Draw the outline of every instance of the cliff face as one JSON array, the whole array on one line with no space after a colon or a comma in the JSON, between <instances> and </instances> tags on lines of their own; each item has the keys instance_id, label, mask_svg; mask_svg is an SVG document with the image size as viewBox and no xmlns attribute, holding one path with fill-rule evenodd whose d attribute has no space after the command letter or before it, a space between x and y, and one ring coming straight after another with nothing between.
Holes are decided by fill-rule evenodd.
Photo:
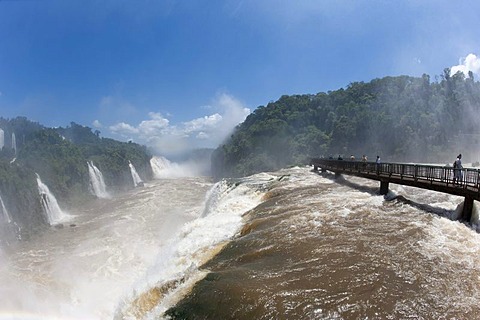
<instances>
[{"instance_id":1,"label":"cliff face","mask_svg":"<svg viewBox=\"0 0 480 320\"><path fill-rule=\"evenodd\" d=\"M46 128L37 123L31 122L25 118L17 118L9 120L0 118L0 127L4 132L3 147L0 151L0 195L11 218L12 222L5 221L6 214L0 214L0 229L9 233L18 233L20 229L20 236L24 236L36 230L48 226L42 206L35 174L39 175L63 208L79 205L94 197L91 191L87 161L92 161L101 171L109 190L125 190L134 187L129 165L130 161L135 167L137 172L144 181L152 178L152 173L149 161L151 156L147 151L146 147L133 143L126 143L100 137L98 132L93 133L90 128L73 123L67 128ZM15 139L10 139L13 133Z\"/></svg>"}]
</instances>

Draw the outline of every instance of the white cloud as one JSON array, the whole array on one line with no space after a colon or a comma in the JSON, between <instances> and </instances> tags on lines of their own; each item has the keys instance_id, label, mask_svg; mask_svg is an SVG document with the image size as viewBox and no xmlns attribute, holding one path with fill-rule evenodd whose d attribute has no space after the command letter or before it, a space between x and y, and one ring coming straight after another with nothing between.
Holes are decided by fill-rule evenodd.
<instances>
[{"instance_id":1,"label":"white cloud","mask_svg":"<svg viewBox=\"0 0 480 320\"><path fill-rule=\"evenodd\" d=\"M169 120L159 113L151 112L148 115L149 119L142 121L136 126L123 122L118 123L109 127L110 131L115 135L125 138L131 138L136 142L147 145L160 155L177 155L181 153L195 148L206 147L217 147L224 139L230 135L236 125L244 121L247 116L250 112L241 102L228 94L224 93L218 95L214 100L211 105L206 108L201 106L200 108L213 113L175 125L171 124ZM105 103L109 104L112 102L106 97Z\"/></svg>"},{"instance_id":2,"label":"white cloud","mask_svg":"<svg viewBox=\"0 0 480 320\"><path fill-rule=\"evenodd\" d=\"M149 115L151 119L149 120L145 120L140 123L138 127L139 133L143 136L148 137L154 135L158 135L163 133L168 129L169 125L169 120L162 117L161 114L157 113L150 112Z\"/></svg>"},{"instance_id":3,"label":"white cloud","mask_svg":"<svg viewBox=\"0 0 480 320\"><path fill-rule=\"evenodd\" d=\"M136 128L126 123L122 122L115 125L109 127L109 128L113 133L118 134L122 136L126 137L130 136L134 134L138 134L139 132L140 131Z\"/></svg>"},{"instance_id":4,"label":"white cloud","mask_svg":"<svg viewBox=\"0 0 480 320\"><path fill-rule=\"evenodd\" d=\"M99 120L94 120L92 124L94 128L101 128L103 127Z\"/></svg>"},{"instance_id":5,"label":"white cloud","mask_svg":"<svg viewBox=\"0 0 480 320\"><path fill-rule=\"evenodd\" d=\"M451 75L453 75L460 71L461 72L468 76L468 72L471 71L476 74L480 74L480 57L477 57L475 54L471 53L464 58L461 58L459 62L461 64L454 66L451 67Z\"/></svg>"},{"instance_id":6,"label":"white cloud","mask_svg":"<svg viewBox=\"0 0 480 320\"><path fill-rule=\"evenodd\" d=\"M208 116L204 116L203 118L199 118L183 123L184 129L185 127L184 132L188 134L189 133L196 132L204 130L213 129L221 122L223 118L220 114L216 113L215 114Z\"/></svg>"}]
</instances>

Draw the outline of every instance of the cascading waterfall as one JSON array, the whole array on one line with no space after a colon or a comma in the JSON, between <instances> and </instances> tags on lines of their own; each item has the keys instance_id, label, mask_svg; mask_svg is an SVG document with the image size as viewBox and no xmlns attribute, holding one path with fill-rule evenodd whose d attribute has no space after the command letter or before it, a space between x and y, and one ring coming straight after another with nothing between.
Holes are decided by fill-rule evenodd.
<instances>
[{"instance_id":1,"label":"cascading waterfall","mask_svg":"<svg viewBox=\"0 0 480 320\"><path fill-rule=\"evenodd\" d=\"M129 160L129 165L132 177L134 184L135 187L142 186L143 186L143 182L137 172L135 168L131 162Z\"/></svg>"},{"instance_id":2,"label":"cascading waterfall","mask_svg":"<svg viewBox=\"0 0 480 320\"><path fill-rule=\"evenodd\" d=\"M4 146L4 132L1 128L0 131L0 151Z\"/></svg>"},{"instance_id":3,"label":"cascading waterfall","mask_svg":"<svg viewBox=\"0 0 480 320\"><path fill-rule=\"evenodd\" d=\"M155 156L150 159L150 164L153 172L154 178L158 179L161 178L165 177L165 173L166 169L171 167L171 162L167 159L163 157L159 157Z\"/></svg>"},{"instance_id":4,"label":"cascading waterfall","mask_svg":"<svg viewBox=\"0 0 480 320\"><path fill-rule=\"evenodd\" d=\"M176 163L170 161L164 157L160 156L155 156L150 159L150 164L152 169L153 175L155 179L168 179L173 178L194 177L203 176L202 164L193 160L186 161L181 163Z\"/></svg>"},{"instance_id":5,"label":"cascading waterfall","mask_svg":"<svg viewBox=\"0 0 480 320\"><path fill-rule=\"evenodd\" d=\"M90 188L92 193L99 198L110 198L110 194L108 193L106 189L106 185L104 181L103 175L99 169L92 163L94 162L89 161L88 163L87 161L90 179Z\"/></svg>"},{"instance_id":6,"label":"cascading waterfall","mask_svg":"<svg viewBox=\"0 0 480 320\"><path fill-rule=\"evenodd\" d=\"M44 209L47 218L50 225L55 225L68 220L71 216L63 212L60 207L54 195L50 191L48 187L41 181L40 176L36 173L39 193L41 198L41 203Z\"/></svg>"},{"instance_id":7,"label":"cascading waterfall","mask_svg":"<svg viewBox=\"0 0 480 320\"><path fill-rule=\"evenodd\" d=\"M12 149L14 149L15 155L17 154L17 150L16 139L15 133L12 133Z\"/></svg>"},{"instance_id":8,"label":"cascading waterfall","mask_svg":"<svg viewBox=\"0 0 480 320\"><path fill-rule=\"evenodd\" d=\"M10 216L7 210L3 201L2 197L0 195L0 205L1 205L0 207L3 213L5 219L9 224L12 221Z\"/></svg>"}]
</instances>

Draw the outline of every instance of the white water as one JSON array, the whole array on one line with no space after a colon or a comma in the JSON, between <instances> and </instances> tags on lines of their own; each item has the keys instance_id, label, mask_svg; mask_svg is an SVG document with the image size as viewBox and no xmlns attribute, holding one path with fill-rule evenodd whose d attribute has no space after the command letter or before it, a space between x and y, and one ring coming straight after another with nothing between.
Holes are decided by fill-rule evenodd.
<instances>
[{"instance_id":1,"label":"white water","mask_svg":"<svg viewBox=\"0 0 480 320\"><path fill-rule=\"evenodd\" d=\"M176 163L170 161L164 157L160 156L155 156L150 159L151 166L155 179L175 178L184 177L192 177L201 175L203 167L202 164L196 163L192 161L188 161L183 163Z\"/></svg>"},{"instance_id":2,"label":"white water","mask_svg":"<svg viewBox=\"0 0 480 320\"><path fill-rule=\"evenodd\" d=\"M132 177L134 184L135 187L139 186L143 181L142 181L135 168L133 164L129 161L129 165Z\"/></svg>"},{"instance_id":3,"label":"white water","mask_svg":"<svg viewBox=\"0 0 480 320\"><path fill-rule=\"evenodd\" d=\"M122 303L119 305L115 319L136 319L139 313L148 319L159 319L168 308L174 305L191 286L205 275L204 271L199 270L199 266L210 258L232 237L239 231L243 224L242 215L260 203L264 192L258 189L258 185L264 185L271 181L272 176L264 177L257 175L253 177L254 183L244 180L238 185L219 182L206 195L205 204L200 217L184 225L177 236L170 241L165 249L160 252L155 263L149 270L144 278L139 281L132 292L122 299ZM175 283L163 299L151 310L139 310L132 306L132 302L155 288L162 288L171 284Z\"/></svg>"},{"instance_id":4,"label":"white water","mask_svg":"<svg viewBox=\"0 0 480 320\"><path fill-rule=\"evenodd\" d=\"M17 153L17 149L16 138L15 133L12 133L12 147L14 150L16 156Z\"/></svg>"},{"instance_id":5,"label":"white water","mask_svg":"<svg viewBox=\"0 0 480 320\"><path fill-rule=\"evenodd\" d=\"M49 224L52 225L56 225L69 220L72 218L70 215L62 211L55 197L50 191L47 185L42 182L40 176L36 173L39 193L40 195L42 206L44 209L45 214Z\"/></svg>"},{"instance_id":6,"label":"white water","mask_svg":"<svg viewBox=\"0 0 480 320\"><path fill-rule=\"evenodd\" d=\"M3 129L0 129L0 151L4 146L4 133Z\"/></svg>"},{"instance_id":7,"label":"white water","mask_svg":"<svg viewBox=\"0 0 480 320\"><path fill-rule=\"evenodd\" d=\"M315 201L327 207L327 211L310 210L297 221L285 221L285 227L292 230L292 242L299 236L292 226L300 222L317 226L328 223L335 227L337 219L367 210L388 220L388 214L403 219L401 223L415 224L431 234L419 245L412 245L412 249L425 251L425 256L431 251L436 258L440 257L449 263L448 255L461 256L463 262L469 264L478 260L476 252L480 252L478 236L472 235L464 225L444 218L439 218L401 203L385 202L383 197L339 185L331 180L322 178L304 168L293 168L276 175L262 174L239 180L238 184L220 182L213 187L206 179L198 178L159 180L114 199L98 200L75 212L77 227L59 229L51 228L46 233L31 240L22 242L11 252L0 255L0 318L17 319L40 319L140 319L131 315L135 310L133 302L153 288L162 288L173 281L174 285L154 308L141 312L144 319L161 319L164 311L177 302L191 286L206 274L197 268L239 231L243 224L242 214L262 201L261 197L269 184L281 184L283 190L322 185L330 190L310 197L309 201ZM396 194L418 195L420 199L438 205L443 204L447 211L455 209L459 202L458 197L414 189L391 185ZM310 209L312 204L300 197L293 202ZM378 187L376 183L355 178L351 181ZM463 250L456 244L470 238ZM375 241L381 243L383 234L379 233ZM291 175L286 179L279 181L284 174ZM418 277L429 277L426 273ZM471 256L465 250L474 252Z\"/></svg>"},{"instance_id":8,"label":"white water","mask_svg":"<svg viewBox=\"0 0 480 320\"><path fill-rule=\"evenodd\" d=\"M88 164L88 166L90 181L90 185L92 193L99 198L110 198L110 194L107 192L106 185L104 181L103 175L99 169L93 164L94 163L90 161L86 163Z\"/></svg>"},{"instance_id":9,"label":"white water","mask_svg":"<svg viewBox=\"0 0 480 320\"><path fill-rule=\"evenodd\" d=\"M168 250L167 242L175 236L183 225L199 216L203 209L204 197L211 184L201 177L164 181L153 181L142 188L135 189L116 198L96 200L75 211L75 227L52 228L28 241L22 241L10 252L0 255L0 319L82 319L95 320L112 319L116 309L124 296L128 296L136 285L149 272L157 272L152 268L163 251Z\"/></svg>"},{"instance_id":10,"label":"white water","mask_svg":"<svg viewBox=\"0 0 480 320\"><path fill-rule=\"evenodd\" d=\"M4 216L5 221L8 223L12 222L11 221L11 218L8 211L7 210L4 203L2 198L0 194L0 203L2 212Z\"/></svg>"},{"instance_id":11,"label":"white water","mask_svg":"<svg viewBox=\"0 0 480 320\"><path fill-rule=\"evenodd\" d=\"M172 163L167 159L163 157L159 157L155 156L150 159L150 163L154 176L154 178L158 179L168 177L168 173L167 175L168 170L172 167Z\"/></svg>"}]
</instances>

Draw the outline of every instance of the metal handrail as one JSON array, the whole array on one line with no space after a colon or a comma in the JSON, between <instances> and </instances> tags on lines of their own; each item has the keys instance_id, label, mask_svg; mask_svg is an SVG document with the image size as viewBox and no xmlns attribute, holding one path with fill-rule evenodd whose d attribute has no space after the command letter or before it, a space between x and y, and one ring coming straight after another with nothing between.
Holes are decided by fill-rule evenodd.
<instances>
[{"instance_id":1,"label":"metal handrail","mask_svg":"<svg viewBox=\"0 0 480 320\"><path fill-rule=\"evenodd\" d=\"M381 176L396 177L402 179L413 179L414 181L441 182L447 185L455 185L465 188L479 188L480 184L480 170L468 168L457 169L447 166L441 166L414 164L396 163L381 163L346 160L337 160L317 158L311 160L310 164L328 170L341 170L347 172L369 174L374 174ZM460 179L455 179L454 172L460 172Z\"/></svg>"}]
</instances>

